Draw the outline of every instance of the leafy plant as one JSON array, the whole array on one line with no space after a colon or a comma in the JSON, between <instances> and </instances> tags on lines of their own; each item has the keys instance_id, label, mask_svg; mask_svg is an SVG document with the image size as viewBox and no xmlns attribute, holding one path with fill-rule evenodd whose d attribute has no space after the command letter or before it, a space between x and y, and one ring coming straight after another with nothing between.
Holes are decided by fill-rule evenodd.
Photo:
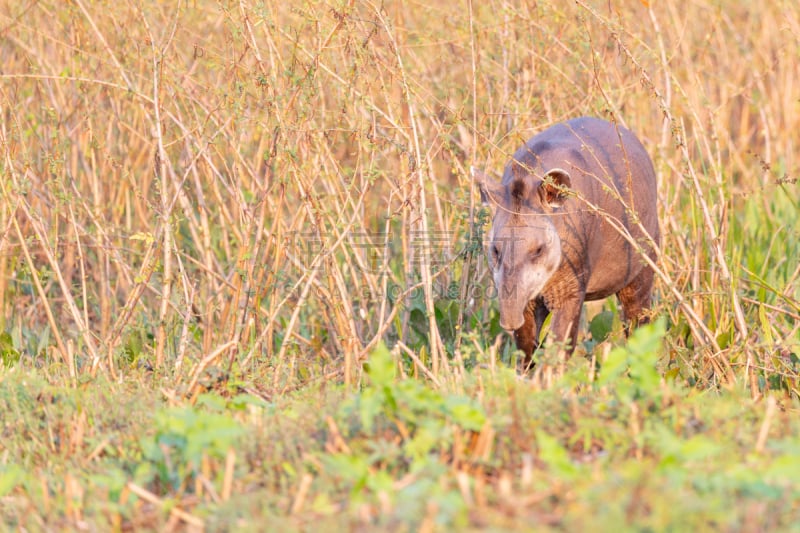
<instances>
[{"instance_id":1,"label":"leafy plant","mask_svg":"<svg viewBox=\"0 0 800 533\"><path fill-rule=\"evenodd\" d=\"M326 473L346 483L350 488L350 498L378 505L381 499L388 497L396 514L410 506L425 510L426 503L430 497L442 504L440 518L450 524L464 510L463 503L453 507L450 496L431 480L443 476L454 457L469 458L471 437L486 429L488 422L485 412L477 402L463 395L439 393L424 382L413 379L398 380L395 360L384 345L378 345L365 365L368 384L340 409L339 418L347 429L344 434L348 448L320 456ZM396 480L404 475L419 479L399 489Z\"/></svg>"},{"instance_id":2,"label":"leafy plant","mask_svg":"<svg viewBox=\"0 0 800 533\"><path fill-rule=\"evenodd\" d=\"M18 362L20 358L20 353L14 346L11 336L8 332L2 332L0 335L0 359L5 366L8 367L12 366Z\"/></svg>"},{"instance_id":3,"label":"leafy plant","mask_svg":"<svg viewBox=\"0 0 800 533\"><path fill-rule=\"evenodd\" d=\"M189 406L161 409L154 414L155 434L140 439L140 444L143 460L133 476L140 484L151 484L165 492L181 491L192 487L192 482L202 474L201 469L203 459L221 461L243 433L243 428L230 414L223 411L209 412Z\"/></svg>"},{"instance_id":4,"label":"leafy plant","mask_svg":"<svg viewBox=\"0 0 800 533\"><path fill-rule=\"evenodd\" d=\"M665 332L665 320L662 316L655 322L636 329L626 343L613 349L603 363L597 382L599 386L612 386L615 393L621 400L630 401L643 397L652 399L658 395L661 377L657 365Z\"/></svg>"}]
</instances>

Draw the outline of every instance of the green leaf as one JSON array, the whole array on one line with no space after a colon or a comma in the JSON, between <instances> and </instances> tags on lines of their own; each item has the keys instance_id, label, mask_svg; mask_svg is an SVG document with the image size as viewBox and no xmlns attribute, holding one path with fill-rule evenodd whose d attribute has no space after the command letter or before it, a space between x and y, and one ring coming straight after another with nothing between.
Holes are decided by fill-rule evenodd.
<instances>
[{"instance_id":1,"label":"green leaf","mask_svg":"<svg viewBox=\"0 0 800 533\"><path fill-rule=\"evenodd\" d=\"M0 357L5 366L10 367L18 363L20 356L19 351L15 349L12 337L8 332L0 333Z\"/></svg>"},{"instance_id":2,"label":"green leaf","mask_svg":"<svg viewBox=\"0 0 800 533\"><path fill-rule=\"evenodd\" d=\"M590 323L589 328L593 340L599 343L605 340L612 330L614 315L611 311L606 310L596 315Z\"/></svg>"},{"instance_id":3,"label":"green leaf","mask_svg":"<svg viewBox=\"0 0 800 533\"><path fill-rule=\"evenodd\" d=\"M142 462L136 466L133 477L135 482L140 485L148 485L153 481L158 474L158 470L152 463L146 462Z\"/></svg>"},{"instance_id":4,"label":"green leaf","mask_svg":"<svg viewBox=\"0 0 800 533\"><path fill-rule=\"evenodd\" d=\"M226 400L216 394L210 393L203 393L198 396L196 406L203 406L214 412L224 412L226 405Z\"/></svg>"},{"instance_id":5,"label":"green leaf","mask_svg":"<svg viewBox=\"0 0 800 533\"><path fill-rule=\"evenodd\" d=\"M330 474L350 483L354 484L356 488L364 485L369 474L369 465L364 457L345 454L326 454L321 457L322 462Z\"/></svg>"},{"instance_id":6,"label":"green leaf","mask_svg":"<svg viewBox=\"0 0 800 533\"><path fill-rule=\"evenodd\" d=\"M573 463L566 449L560 443L557 439L542 431L537 431L536 436L539 452L539 458L546 463L552 472L560 477L571 479L576 477L580 472L579 467Z\"/></svg>"},{"instance_id":7,"label":"green leaf","mask_svg":"<svg viewBox=\"0 0 800 533\"><path fill-rule=\"evenodd\" d=\"M635 329L627 344L627 348L632 355L641 356L646 356L654 359L657 356L662 344L662 340L666 331L665 320L662 317L655 322Z\"/></svg>"},{"instance_id":8,"label":"green leaf","mask_svg":"<svg viewBox=\"0 0 800 533\"><path fill-rule=\"evenodd\" d=\"M378 388L386 387L394 383L396 374L395 364L390 352L383 342L380 342L372 352L366 365L366 371L372 385Z\"/></svg>"},{"instance_id":9,"label":"green leaf","mask_svg":"<svg viewBox=\"0 0 800 533\"><path fill-rule=\"evenodd\" d=\"M617 347L610 351L606 359L603 363L598 379L598 384L604 386L613 382L627 370L629 355L624 347Z\"/></svg>"},{"instance_id":10,"label":"green leaf","mask_svg":"<svg viewBox=\"0 0 800 533\"><path fill-rule=\"evenodd\" d=\"M356 398L354 402L362 425L367 432L372 432L374 428L376 419L384 412L384 394L379 394L373 389L368 389Z\"/></svg>"},{"instance_id":11,"label":"green leaf","mask_svg":"<svg viewBox=\"0 0 800 533\"><path fill-rule=\"evenodd\" d=\"M800 478L800 456L791 454L778 456L769 466L764 474L764 479L777 483L788 483L795 484Z\"/></svg>"},{"instance_id":12,"label":"green leaf","mask_svg":"<svg viewBox=\"0 0 800 533\"><path fill-rule=\"evenodd\" d=\"M434 423L427 423L416 431L414 437L405 444L404 448L410 458L417 460L421 460L435 448L439 443L441 436L441 426Z\"/></svg>"},{"instance_id":13,"label":"green leaf","mask_svg":"<svg viewBox=\"0 0 800 533\"><path fill-rule=\"evenodd\" d=\"M653 323L636 329L626 345L615 348L609 354L601 369L598 379L599 386L606 386L613 383L617 384L616 391L622 398L631 399L631 395L642 394L649 395L657 394L660 386L660 375L656 367L657 362L665 332L665 322L663 318ZM626 373L630 373L630 381L622 380L621 376Z\"/></svg>"},{"instance_id":14,"label":"green leaf","mask_svg":"<svg viewBox=\"0 0 800 533\"><path fill-rule=\"evenodd\" d=\"M445 404L454 422L464 429L475 431L480 431L483 427L486 421L486 415L482 407L469 398L462 396L450 396L445 400Z\"/></svg>"},{"instance_id":15,"label":"green leaf","mask_svg":"<svg viewBox=\"0 0 800 533\"><path fill-rule=\"evenodd\" d=\"M263 408L267 408L270 404L262 398L251 394L240 394L229 400L229 407L239 410L243 410L248 406Z\"/></svg>"},{"instance_id":16,"label":"green leaf","mask_svg":"<svg viewBox=\"0 0 800 533\"><path fill-rule=\"evenodd\" d=\"M9 464L0 469L0 497L4 497L12 491L23 482L25 472L22 468L15 464Z\"/></svg>"},{"instance_id":17,"label":"green leaf","mask_svg":"<svg viewBox=\"0 0 800 533\"><path fill-rule=\"evenodd\" d=\"M688 461L695 460L703 460L717 455L723 449L718 443L703 435L697 435L692 437L682 444L680 452L683 459Z\"/></svg>"},{"instance_id":18,"label":"green leaf","mask_svg":"<svg viewBox=\"0 0 800 533\"><path fill-rule=\"evenodd\" d=\"M89 475L88 479L96 486L108 489L109 497L113 500L118 500L127 483L127 475L122 469L108 464L108 469L100 474Z\"/></svg>"}]
</instances>

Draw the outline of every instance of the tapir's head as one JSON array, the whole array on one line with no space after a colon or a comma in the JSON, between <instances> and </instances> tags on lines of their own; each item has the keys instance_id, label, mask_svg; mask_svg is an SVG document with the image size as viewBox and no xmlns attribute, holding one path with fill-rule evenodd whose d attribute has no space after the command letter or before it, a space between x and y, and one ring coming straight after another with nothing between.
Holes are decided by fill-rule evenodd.
<instances>
[{"instance_id":1,"label":"tapir's head","mask_svg":"<svg viewBox=\"0 0 800 533\"><path fill-rule=\"evenodd\" d=\"M482 200L494 209L494 217L487 252L499 300L500 324L504 329L512 331L520 328L524 323L523 313L529 301L538 296L560 265L562 257L560 239L552 220L565 200L570 182L569 174L564 170L556 168L539 174L523 170L518 164L512 164L504 184L498 183L473 167L473 176L480 188Z\"/></svg>"}]
</instances>

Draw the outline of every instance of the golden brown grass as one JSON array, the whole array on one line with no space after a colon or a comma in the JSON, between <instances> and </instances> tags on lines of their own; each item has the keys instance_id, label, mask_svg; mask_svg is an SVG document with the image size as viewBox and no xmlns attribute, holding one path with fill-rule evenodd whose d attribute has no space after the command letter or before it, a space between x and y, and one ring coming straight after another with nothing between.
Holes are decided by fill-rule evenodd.
<instances>
[{"instance_id":1,"label":"golden brown grass","mask_svg":"<svg viewBox=\"0 0 800 533\"><path fill-rule=\"evenodd\" d=\"M72 373L120 372L120 353L139 336L146 358L160 371L199 369L206 354L217 356L206 364L253 363L273 391L297 379L300 367L334 366L349 382L367 351L389 333L408 344L409 310L384 296L394 285L420 292L425 314L428 363L433 374L449 373L448 355L434 315L435 286L488 286L480 255L454 262L474 219L474 194L465 168L472 162L498 170L510 152L534 131L581 113L612 117L637 131L650 149L658 167L664 241L661 263L661 311L688 324L698 344L689 356L694 365L732 373L731 361L762 335L749 323L736 256L729 232L743 201L756 193L768 199L779 182L796 199L798 108L798 14L792 3L714 5L710 2L552 5L548 3L434 4L423 7L354 2L338 4L91 4L81 0L68 6L44 2L3 7L3 107L2 313L5 327L29 348L47 327L50 335L40 355L65 360ZM797 271L776 291L786 298L765 311L783 323L797 311ZM796 344L796 331L784 328L773 335L776 346ZM460 313L488 313L489 297L461 307ZM738 341L723 349L716 339L730 333Z\"/></svg>"},{"instance_id":2,"label":"golden brown grass","mask_svg":"<svg viewBox=\"0 0 800 533\"><path fill-rule=\"evenodd\" d=\"M794 1L510 2L184 2L44 1L0 4L0 184L0 347L6 368L40 368L54 385L88 387L106 378L115 383L152 379L170 405L196 400L200 392L227 382L275 401L308 386L362 382L361 364L383 339L403 368L444 390L459 389L475 365L508 362L508 337L499 331L480 240L485 221L469 173L470 164L497 171L524 140L553 123L584 114L612 118L634 130L652 154L658 174L662 241L655 313L668 318L668 357L659 363L665 378L710 390L745 386L756 400L776 389L785 400L800 394L800 236L798 232L800 121L800 11ZM553 369L544 365L533 378L536 391L552 386Z\"/></svg>"}]
</instances>

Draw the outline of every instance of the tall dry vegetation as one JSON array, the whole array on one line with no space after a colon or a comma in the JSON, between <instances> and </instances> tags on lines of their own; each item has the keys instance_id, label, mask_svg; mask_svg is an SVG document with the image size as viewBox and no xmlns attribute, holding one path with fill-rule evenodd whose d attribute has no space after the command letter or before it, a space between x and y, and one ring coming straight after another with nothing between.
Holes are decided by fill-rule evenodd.
<instances>
[{"instance_id":1,"label":"tall dry vegetation","mask_svg":"<svg viewBox=\"0 0 800 533\"><path fill-rule=\"evenodd\" d=\"M233 372L275 393L315 378L358 379L358 364L380 339L389 339L435 382L458 378L475 352L497 344L492 293L478 241L486 218L475 203L469 164L499 170L509 154L534 132L575 115L592 114L622 122L640 135L656 162L664 243L659 265L657 312L670 317L671 367L686 380L703 384L748 382L754 393L775 385L797 392L800 301L797 230L800 114L800 16L795 2L489 2L434 2L427 5L367 2L75 2L6 2L0 9L2 204L0 208L0 312L5 350L22 352L25 365L59 361L72 380L94 373L126 374L132 362L171 375L190 389L210 367Z\"/></svg>"}]
</instances>

